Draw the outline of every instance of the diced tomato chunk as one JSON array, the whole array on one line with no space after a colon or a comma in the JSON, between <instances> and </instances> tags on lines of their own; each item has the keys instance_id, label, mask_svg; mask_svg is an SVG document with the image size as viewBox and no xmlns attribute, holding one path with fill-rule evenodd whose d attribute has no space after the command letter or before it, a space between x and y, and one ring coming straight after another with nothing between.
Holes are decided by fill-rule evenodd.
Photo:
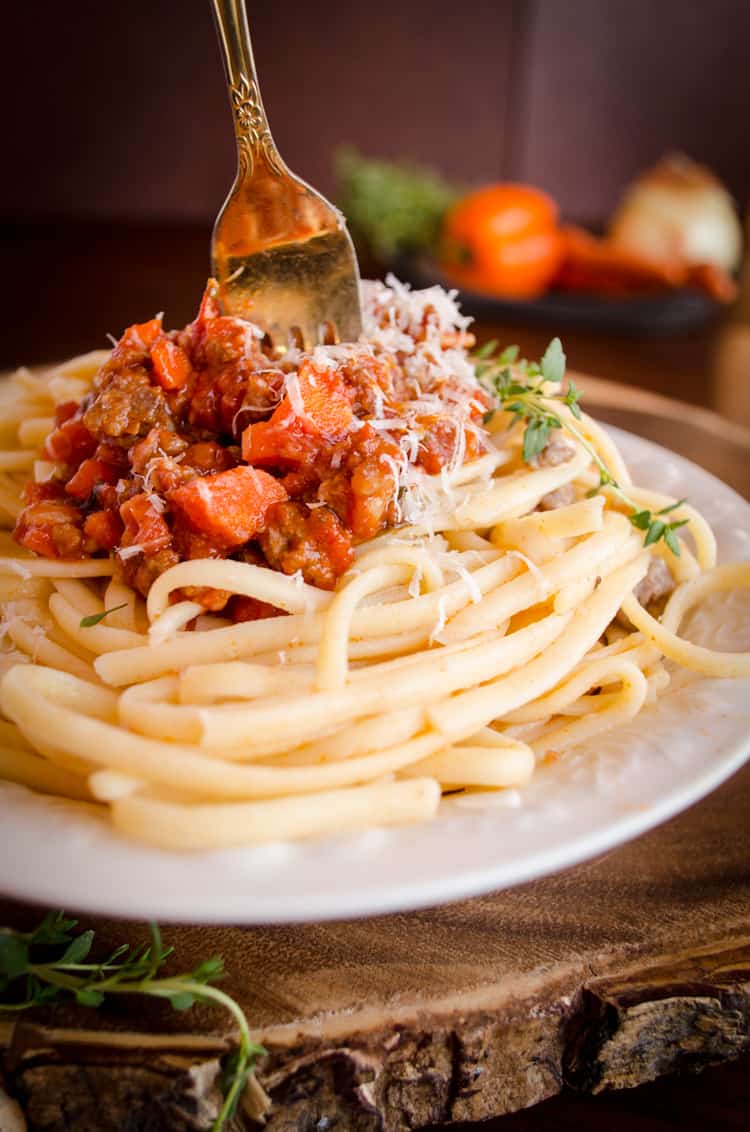
<instances>
[{"instance_id":1,"label":"diced tomato chunk","mask_svg":"<svg viewBox=\"0 0 750 1132\"><path fill-rule=\"evenodd\" d=\"M81 511L75 506L57 499L47 499L28 505L19 515L14 532L14 537L19 544L37 554L51 558L78 558L82 552L82 541L81 526L83 518Z\"/></svg>"},{"instance_id":2,"label":"diced tomato chunk","mask_svg":"<svg viewBox=\"0 0 750 1132\"><path fill-rule=\"evenodd\" d=\"M183 388L187 381L191 371L191 365L188 356L182 348L166 337L160 337L151 349L151 358L156 379L164 390L173 391Z\"/></svg>"},{"instance_id":3,"label":"diced tomato chunk","mask_svg":"<svg viewBox=\"0 0 750 1132\"><path fill-rule=\"evenodd\" d=\"M22 499L25 504L31 504L47 500L60 499L64 496L64 490L62 484L54 480L41 483L31 482L26 483L21 494Z\"/></svg>"},{"instance_id":4,"label":"diced tomato chunk","mask_svg":"<svg viewBox=\"0 0 750 1132\"><path fill-rule=\"evenodd\" d=\"M303 411L301 415L297 410L299 406L294 404L292 398L287 396L271 418L278 423L287 422L294 418L303 431L330 441L339 440L350 428L354 419L350 400L340 377L335 371L323 368L317 368L306 358L301 364L296 379Z\"/></svg>"},{"instance_id":5,"label":"diced tomato chunk","mask_svg":"<svg viewBox=\"0 0 750 1132\"><path fill-rule=\"evenodd\" d=\"M79 408L79 403L74 401L68 401L58 404L55 408L54 415L55 423L58 427L75 415Z\"/></svg>"},{"instance_id":6,"label":"diced tomato chunk","mask_svg":"<svg viewBox=\"0 0 750 1132\"><path fill-rule=\"evenodd\" d=\"M162 318L155 318L141 324L133 324L125 330L118 344L120 348L150 351L162 333Z\"/></svg>"},{"instance_id":7,"label":"diced tomato chunk","mask_svg":"<svg viewBox=\"0 0 750 1132\"><path fill-rule=\"evenodd\" d=\"M354 420L354 414L340 377L333 371L317 368L307 359L302 362L296 378L296 393L283 399L269 420L255 423L244 430L242 437L242 455L247 462L255 465L288 468L297 468L310 463L320 449L321 441L328 443L339 440L348 433Z\"/></svg>"},{"instance_id":8,"label":"diced tomato chunk","mask_svg":"<svg viewBox=\"0 0 750 1132\"><path fill-rule=\"evenodd\" d=\"M284 612L270 604L255 598L241 595L234 595L228 604L228 610L233 620L237 623L264 619L281 615Z\"/></svg>"},{"instance_id":9,"label":"diced tomato chunk","mask_svg":"<svg viewBox=\"0 0 750 1132\"><path fill-rule=\"evenodd\" d=\"M268 421L261 421L249 426L244 431L242 437L242 457L253 466L298 470L313 463L320 449L320 440L304 432L299 426L295 417L288 421L279 423L275 415Z\"/></svg>"},{"instance_id":10,"label":"diced tomato chunk","mask_svg":"<svg viewBox=\"0 0 750 1132\"><path fill-rule=\"evenodd\" d=\"M247 466L241 466L213 475L197 478L169 493L169 501L174 510L194 529L219 545L227 548L240 545L252 538L264 528L266 512L271 505L287 499L287 493L279 482L267 473Z\"/></svg>"},{"instance_id":11,"label":"diced tomato chunk","mask_svg":"<svg viewBox=\"0 0 750 1132\"><path fill-rule=\"evenodd\" d=\"M44 448L44 458L54 461L75 465L93 455L97 445L97 441L79 418L69 418L47 437Z\"/></svg>"},{"instance_id":12,"label":"diced tomato chunk","mask_svg":"<svg viewBox=\"0 0 750 1132\"><path fill-rule=\"evenodd\" d=\"M163 517L146 494L137 494L120 506L120 515L124 524L123 546L138 545L148 555L168 546L171 541L171 533L167 524Z\"/></svg>"},{"instance_id":13,"label":"diced tomato chunk","mask_svg":"<svg viewBox=\"0 0 750 1132\"><path fill-rule=\"evenodd\" d=\"M210 319L217 318L220 316L220 310L218 302L218 283L215 278L210 278L207 282L201 301L196 321L196 323L201 324Z\"/></svg>"},{"instance_id":14,"label":"diced tomato chunk","mask_svg":"<svg viewBox=\"0 0 750 1132\"><path fill-rule=\"evenodd\" d=\"M84 524L84 535L99 549L108 551L113 549L119 543L123 533L123 524L118 514L111 511L96 511L86 517Z\"/></svg>"},{"instance_id":15,"label":"diced tomato chunk","mask_svg":"<svg viewBox=\"0 0 750 1132\"><path fill-rule=\"evenodd\" d=\"M97 485L103 483L114 484L120 476L116 468L97 459L90 458L83 461L75 473L66 485L65 490L67 494L84 501L89 499Z\"/></svg>"}]
</instances>

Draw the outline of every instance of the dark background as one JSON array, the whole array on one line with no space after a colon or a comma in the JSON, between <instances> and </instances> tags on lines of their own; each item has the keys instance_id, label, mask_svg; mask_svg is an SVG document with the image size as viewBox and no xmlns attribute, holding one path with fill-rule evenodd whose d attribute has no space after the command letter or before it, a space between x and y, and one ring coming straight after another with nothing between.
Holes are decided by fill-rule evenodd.
<instances>
[{"instance_id":1,"label":"dark background","mask_svg":"<svg viewBox=\"0 0 750 1132\"><path fill-rule=\"evenodd\" d=\"M668 150L680 148L716 169L743 208L750 202L750 147L745 143L750 92L750 4L745 0L379 0L247 0L264 97L278 144L293 169L329 194L334 193L333 152L342 142L354 143L365 154L415 158L466 184L501 178L526 179L556 195L567 218L595 221L607 217L627 181ZM53 361L107 342L105 336L165 309L167 326L182 325L192 317L208 272L210 227L233 178L235 159L231 120L208 0L54 0L34 0L2 7L3 175L0 179L1 312L0 368ZM564 331L572 366L704 404L712 403L711 378L721 322L665 340ZM560 326L531 329L519 324L483 328L535 356Z\"/></svg>"},{"instance_id":2,"label":"dark background","mask_svg":"<svg viewBox=\"0 0 750 1132\"><path fill-rule=\"evenodd\" d=\"M507 177L531 181L553 192L568 216L593 219L607 215L626 181L668 149L681 148L715 168L744 206L750 194L750 147L745 142L750 92L750 5L744 0L378 0L247 0L264 99L279 147L293 169L326 192L333 192L332 152L347 140L368 154L415 157L466 183ZM0 218L83 217L210 222L224 197L234 170L232 131L208 0L76 0L69 4L37 1L3 5L4 176L0 181Z\"/></svg>"}]
</instances>

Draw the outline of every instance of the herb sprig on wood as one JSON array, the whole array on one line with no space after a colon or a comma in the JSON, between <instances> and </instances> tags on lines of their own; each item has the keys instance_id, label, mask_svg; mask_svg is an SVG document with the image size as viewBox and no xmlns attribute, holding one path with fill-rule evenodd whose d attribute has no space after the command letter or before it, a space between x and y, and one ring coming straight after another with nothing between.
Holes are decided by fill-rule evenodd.
<instances>
[{"instance_id":1,"label":"herb sprig on wood","mask_svg":"<svg viewBox=\"0 0 750 1132\"><path fill-rule=\"evenodd\" d=\"M546 446L554 429L565 430L585 449L599 472L599 485L588 493L594 496L599 490L608 489L628 510L627 517L633 526L644 532L644 545L649 546L662 539L675 556L680 556L680 544L675 532L687 523L686 519L670 520L666 517L686 501L682 500L655 512L639 508L619 483L599 454L575 422L581 420L580 391L570 377L564 387L566 358L559 338L555 338L549 344L539 364L519 358L518 346L511 346L499 352L498 341L490 341L473 353L477 378L497 400L501 409L512 414L511 424L524 423L522 457L529 464ZM485 415L485 423L489 422L497 410L493 409ZM570 414L559 412L563 406ZM547 387L553 383L557 388L552 390Z\"/></svg>"},{"instance_id":2,"label":"herb sprig on wood","mask_svg":"<svg viewBox=\"0 0 750 1132\"><path fill-rule=\"evenodd\" d=\"M0 927L0 1012L19 1013L32 1007L72 1000L85 1007L98 1007L111 995L134 994L166 999L175 1010L185 1010L200 1002L218 1005L229 1011L237 1025L239 1036L237 1048L225 1061L221 1078L224 1099L212 1132L220 1132L235 1111L256 1060L266 1050L252 1041L247 1018L237 1002L213 984L225 974L221 957L208 958L190 972L172 975L159 974L174 949L163 946L158 925L150 924L151 942L137 950L122 944L101 961L90 961L90 954L94 941L93 930L77 931L77 920L66 919L62 911L52 911L31 932L23 932Z\"/></svg>"}]
</instances>

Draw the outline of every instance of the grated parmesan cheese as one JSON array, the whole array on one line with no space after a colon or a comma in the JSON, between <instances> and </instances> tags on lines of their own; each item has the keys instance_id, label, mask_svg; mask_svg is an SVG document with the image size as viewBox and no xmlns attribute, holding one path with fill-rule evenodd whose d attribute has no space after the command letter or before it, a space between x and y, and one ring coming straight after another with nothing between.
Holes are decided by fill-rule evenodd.
<instances>
[{"instance_id":1,"label":"grated parmesan cheese","mask_svg":"<svg viewBox=\"0 0 750 1132\"><path fill-rule=\"evenodd\" d=\"M121 561L125 561L140 554L144 553L144 549L142 545L138 544L133 544L126 547L117 548L116 552Z\"/></svg>"},{"instance_id":2,"label":"grated parmesan cheese","mask_svg":"<svg viewBox=\"0 0 750 1132\"><path fill-rule=\"evenodd\" d=\"M166 511L166 505L161 496L154 492L148 492L147 497L148 501L155 511L162 513Z\"/></svg>"},{"instance_id":3,"label":"grated parmesan cheese","mask_svg":"<svg viewBox=\"0 0 750 1132\"><path fill-rule=\"evenodd\" d=\"M522 552L517 550L508 550L506 553L510 556L515 557L524 562L528 569L534 576L542 592L542 597L547 597L550 592L550 587L548 582L538 565L530 558Z\"/></svg>"},{"instance_id":4,"label":"grated parmesan cheese","mask_svg":"<svg viewBox=\"0 0 750 1132\"><path fill-rule=\"evenodd\" d=\"M465 584L471 600L472 604L479 604L482 600L482 592L476 580L466 566L459 562L451 560L449 566Z\"/></svg>"},{"instance_id":5,"label":"grated parmesan cheese","mask_svg":"<svg viewBox=\"0 0 750 1132\"><path fill-rule=\"evenodd\" d=\"M408 587L408 593L410 597L415 598L419 597L421 593L422 571L420 567L417 567L412 574Z\"/></svg>"},{"instance_id":6,"label":"grated parmesan cheese","mask_svg":"<svg viewBox=\"0 0 750 1132\"><path fill-rule=\"evenodd\" d=\"M436 642L441 643L439 639L440 635L445 627L447 622L446 607L446 599L442 595L438 600L438 619L434 628L429 637L429 643L430 645Z\"/></svg>"},{"instance_id":7,"label":"grated parmesan cheese","mask_svg":"<svg viewBox=\"0 0 750 1132\"><path fill-rule=\"evenodd\" d=\"M285 383L286 393L295 416L301 419L306 419L306 414L298 377L296 373L290 373L285 376Z\"/></svg>"}]
</instances>

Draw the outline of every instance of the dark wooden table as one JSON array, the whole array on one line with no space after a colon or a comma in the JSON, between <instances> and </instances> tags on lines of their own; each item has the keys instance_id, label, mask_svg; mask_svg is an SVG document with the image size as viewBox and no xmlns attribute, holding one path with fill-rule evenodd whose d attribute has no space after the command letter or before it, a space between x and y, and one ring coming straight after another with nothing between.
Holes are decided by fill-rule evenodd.
<instances>
[{"instance_id":1,"label":"dark wooden table","mask_svg":"<svg viewBox=\"0 0 750 1132\"><path fill-rule=\"evenodd\" d=\"M271 1132L338 1130L403 1129L500 1116L482 1127L505 1132L558 1128L666 1131L747 1128L750 1092L750 975L750 767L710 797L665 826L595 861L516 890L430 911L345 924L248 929L168 928L182 962L219 950L233 972L228 987L245 1005L272 1053L262 1075L276 1103ZM207 227L36 226L5 231L0 367L48 361L103 344L104 335L165 308L168 325L179 325L191 318L206 272ZM75 1011L38 1017L15 1032L0 1031L6 1073L39 1128L57 1132L111 1132L198 1127L183 1117L191 1067L208 1064L225 1046L214 1014L179 1015L140 1009L112 1014ZM676 339L618 340L579 333L564 336L571 364L599 379L582 378L588 402L601 416L671 445L750 495L750 435L732 406L743 402L749 352L743 327L725 322ZM481 327L481 334L517 341L530 356L537 356L556 328ZM143 938L144 926L94 922L104 939ZM0 922L28 920L34 910L0 905ZM723 422L700 407L722 398L731 418ZM119 1035L135 1030L137 1044L123 1055ZM691 1072L738 1056L738 1060L693 1077ZM664 394L692 404L676 406Z\"/></svg>"}]
</instances>

